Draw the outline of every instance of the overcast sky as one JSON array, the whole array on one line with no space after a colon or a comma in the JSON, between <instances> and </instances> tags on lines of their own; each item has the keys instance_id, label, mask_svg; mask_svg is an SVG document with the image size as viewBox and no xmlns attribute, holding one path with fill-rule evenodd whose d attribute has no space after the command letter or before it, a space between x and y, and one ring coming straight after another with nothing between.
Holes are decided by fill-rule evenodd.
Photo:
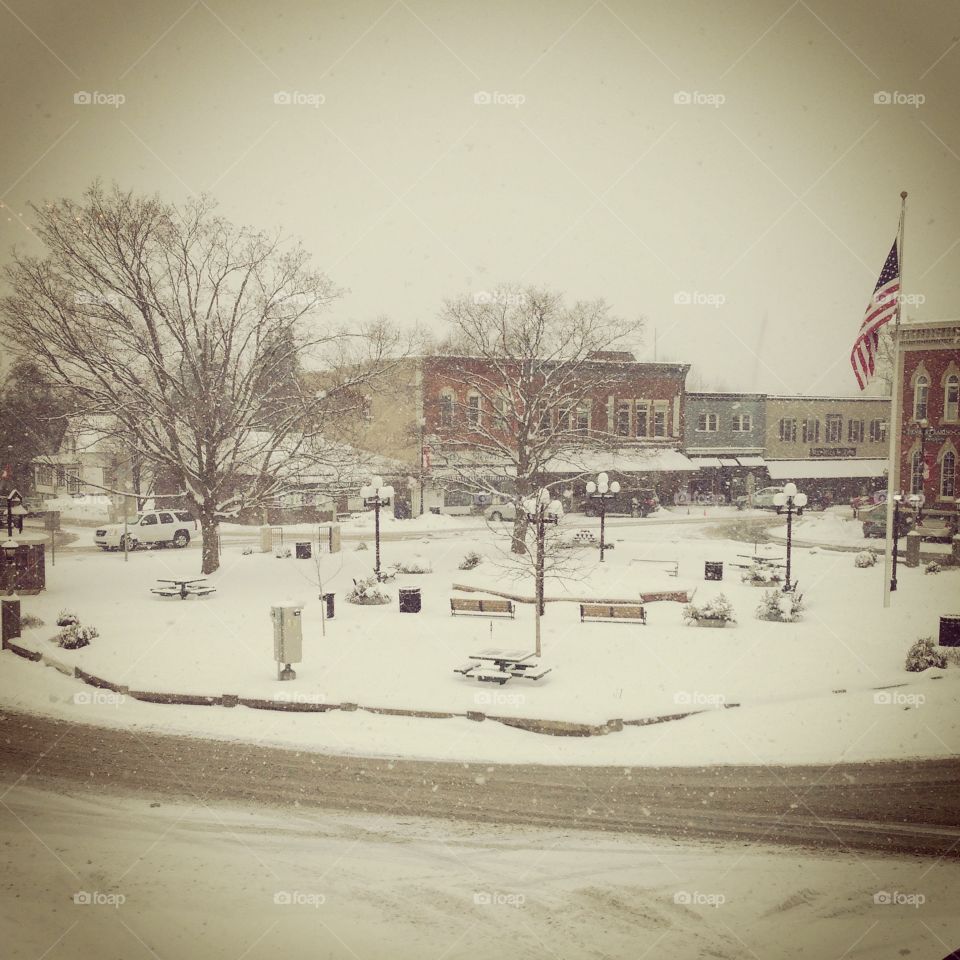
<instances>
[{"instance_id":1,"label":"overcast sky","mask_svg":"<svg viewBox=\"0 0 960 960\"><path fill-rule=\"evenodd\" d=\"M550 286L574 298L605 297L620 315L648 317L648 335L637 355L664 359L689 361L709 386L777 392L856 393L848 352L897 227L900 190L909 190L904 290L917 298L907 315L919 319L956 316L960 250L960 4L953 2L699 2L627 3L622 0L467 3L410 0L268 3L259 0L144 3L0 0L3 148L0 152L0 258L14 243L30 245L28 202L79 193L96 177L175 200L206 190L217 197L227 218L297 235L334 281L349 291L335 309L338 319L387 317L434 326L442 299L513 282Z\"/></svg>"}]
</instances>

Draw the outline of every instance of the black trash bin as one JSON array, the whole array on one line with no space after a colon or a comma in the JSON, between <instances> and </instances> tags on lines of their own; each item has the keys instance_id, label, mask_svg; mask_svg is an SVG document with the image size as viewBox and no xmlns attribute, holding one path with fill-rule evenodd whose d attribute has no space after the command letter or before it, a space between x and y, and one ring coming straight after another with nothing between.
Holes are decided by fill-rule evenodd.
<instances>
[{"instance_id":1,"label":"black trash bin","mask_svg":"<svg viewBox=\"0 0 960 960\"><path fill-rule=\"evenodd\" d=\"M939 646L960 647L960 614L940 616Z\"/></svg>"},{"instance_id":2,"label":"black trash bin","mask_svg":"<svg viewBox=\"0 0 960 960\"><path fill-rule=\"evenodd\" d=\"M335 615L334 593L323 593L323 600L326 606L326 610L325 615L326 619L333 619Z\"/></svg>"},{"instance_id":3,"label":"black trash bin","mask_svg":"<svg viewBox=\"0 0 960 960\"><path fill-rule=\"evenodd\" d=\"M420 588L401 588L398 590L399 600L399 609L401 613L419 613L421 610L421 592Z\"/></svg>"},{"instance_id":4,"label":"black trash bin","mask_svg":"<svg viewBox=\"0 0 960 960\"><path fill-rule=\"evenodd\" d=\"M309 542L297 542L295 545L295 555L297 559L311 559L312 553L312 544Z\"/></svg>"},{"instance_id":5,"label":"black trash bin","mask_svg":"<svg viewBox=\"0 0 960 960\"><path fill-rule=\"evenodd\" d=\"M723 577L723 562L710 562L705 562L704 575L704 580L722 581Z\"/></svg>"}]
</instances>

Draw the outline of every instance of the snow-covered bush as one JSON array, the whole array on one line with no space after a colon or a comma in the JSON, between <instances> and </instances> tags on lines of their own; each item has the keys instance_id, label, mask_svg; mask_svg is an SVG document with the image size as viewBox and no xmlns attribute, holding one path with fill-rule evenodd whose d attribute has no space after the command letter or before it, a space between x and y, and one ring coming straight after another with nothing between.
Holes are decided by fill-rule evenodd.
<instances>
[{"instance_id":1,"label":"snow-covered bush","mask_svg":"<svg viewBox=\"0 0 960 960\"><path fill-rule=\"evenodd\" d=\"M87 646L94 639L100 635L95 627L81 626L77 623L66 627L53 639L62 649L74 650Z\"/></svg>"},{"instance_id":2,"label":"snow-covered bush","mask_svg":"<svg viewBox=\"0 0 960 960\"><path fill-rule=\"evenodd\" d=\"M862 551L855 556L855 566L858 568L868 568L873 566L876 564L877 560L876 554L871 551Z\"/></svg>"},{"instance_id":3,"label":"snow-covered bush","mask_svg":"<svg viewBox=\"0 0 960 960\"><path fill-rule=\"evenodd\" d=\"M735 613L731 603L724 594L720 593L716 597L699 607L690 602L683 608L683 615L685 619L690 621L709 620L718 620L728 622L736 622Z\"/></svg>"},{"instance_id":4,"label":"snow-covered bush","mask_svg":"<svg viewBox=\"0 0 960 960\"><path fill-rule=\"evenodd\" d=\"M778 569L761 563L753 563L742 575L742 581L757 586L769 584L777 584L781 583L783 579L782 575Z\"/></svg>"},{"instance_id":5,"label":"snow-covered bush","mask_svg":"<svg viewBox=\"0 0 960 960\"><path fill-rule=\"evenodd\" d=\"M926 565L925 570L925 574L937 574L941 572L942 568L939 562L935 561L931 561Z\"/></svg>"},{"instance_id":6,"label":"snow-covered bush","mask_svg":"<svg viewBox=\"0 0 960 960\"><path fill-rule=\"evenodd\" d=\"M794 622L800 619L800 614L803 608L802 597L788 592L773 589L765 592L761 603L756 610L756 618L763 620L785 622Z\"/></svg>"},{"instance_id":7,"label":"snow-covered bush","mask_svg":"<svg viewBox=\"0 0 960 960\"><path fill-rule=\"evenodd\" d=\"M356 546L356 551L365 551L369 549L366 541L360 541Z\"/></svg>"},{"instance_id":8,"label":"snow-covered bush","mask_svg":"<svg viewBox=\"0 0 960 960\"><path fill-rule=\"evenodd\" d=\"M394 565L397 572L404 574L423 574L432 573L432 566L421 557L415 557L402 561Z\"/></svg>"},{"instance_id":9,"label":"snow-covered bush","mask_svg":"<svg viewBox=\"0 0 960 960\"><path fill-rule=\"evenodd\" d=\"M290 558L292 555L292 550L288 547L279 547L275 549L274 554L275 557L281 559Z\"/></svg>"},{"instance_id":10,"label":"snow-covered bush","mask_svg":"<svg viewBox=\"0 0 960 960\"><path fill-rule=\"evenodd\" d=\"M378 589L378 582L375 576L359 580L353 579L354 587L346 596L347 602L363 605L382 605L390 602L390 597Z\"/></svg>"},{"instance_id":11,"label":"snow-covered bush","mask_svg":"<svg viewBox=\"0 0 960 960\"><path fill-rule=\"evenodd\" d=\"M482 561L482 555L476 551L470 550L465 556L458 566L458 569L463 570L470 570L476 568Z\"/></svg>"},{"instance_id":12,"label":"snow-covered bush","mask_svg":"<svg viewBox=\"0 0 960 960\"><path fill-rule=\"evenodd\" d=\"M249 546L245 546L241 552L243 556L253 555L254 551L253 548Z\"/></svg>"},{"instance_id":13,"label":"snow-covered bush","mask_svg":"<svg viewBox=\"0 0 960 960\"><path fill-rule=\"evenodd\" d=\"M908 650L905 663L905 669L909 672L921 672L929 668L937 668L941 669L947 667L947 658L934 646L932 637L928 636L915 641Z\"/></svg>"},{"instance_id":14,"label":"snow-covered bush","mask_svg":"<svg viewBox=\"0 0 960 960\"><path fill-rule=\"evenodd\" d=\"M56 621L57 625L63 627L79 624L79 617L71 611L61 610Z\"/></svg>"},{"instance_id":15,"label":"snow-covered bush","mask_svg":"<svg viewBox=\"0 0 960 960\"><path fill-rule=\"evenodd\" d=\"M25 614L21 616L20 624L22 629L29 629L38 628L44 626L44 621L40 618L31 614Z\"/></svg>"}]
</instances>

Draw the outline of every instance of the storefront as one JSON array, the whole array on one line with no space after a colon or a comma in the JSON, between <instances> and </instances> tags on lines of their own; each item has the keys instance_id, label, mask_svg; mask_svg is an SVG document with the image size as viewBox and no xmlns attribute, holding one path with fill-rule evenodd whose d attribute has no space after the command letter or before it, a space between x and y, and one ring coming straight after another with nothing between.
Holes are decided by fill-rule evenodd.
<instances>
[{"instance_id":1,"label":"storefront","mask_svg":"<svg viewBox=\"0 0 960 960\"><path fill-rule=\"evenodd\" d=\"M792 480L808 497L816 496L834 503L848 503L853 497L864 496L886 488L886 481L888 461L884 459L812 459L801 460L768 460L766 464L771 484L785 483Z\"/></svg>"}]
</instances>

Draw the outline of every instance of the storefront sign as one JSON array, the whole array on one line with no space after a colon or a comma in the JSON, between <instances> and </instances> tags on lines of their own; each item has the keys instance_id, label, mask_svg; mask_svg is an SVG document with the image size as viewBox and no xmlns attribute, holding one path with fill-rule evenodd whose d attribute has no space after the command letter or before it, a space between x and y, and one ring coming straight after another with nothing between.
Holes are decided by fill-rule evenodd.
<instances>
[{"instance_id":1,"label":"storefront sign","mask_svg":"<svg viewBox=\"0 0 960 960\"><path fill-rule=\"evenodd\" d=\"M815 447L810 449L809 453L810 457L837 458L851 458L856 457L857 452L857 448L838 448Z\"/></svg>"}]
</instances>

